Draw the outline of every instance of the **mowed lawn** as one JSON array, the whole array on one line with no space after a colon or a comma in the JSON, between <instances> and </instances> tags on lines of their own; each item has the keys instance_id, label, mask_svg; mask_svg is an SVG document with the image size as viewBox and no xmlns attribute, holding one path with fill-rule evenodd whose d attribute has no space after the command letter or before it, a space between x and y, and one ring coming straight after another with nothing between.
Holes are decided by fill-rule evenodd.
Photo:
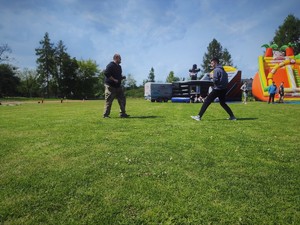
<instances>
[{"instance_id":1,"label":"mowed lawn","mask_svg":"<svg viewBox=\"0 0 300 225\"><path fill-rule=\"evenodd\" d=\"M102 118L104 101L64 102L26 103L14 106L0 106L0 224L202 224L300 224L300 104L269 104L262 102L251 102L246 105L239 103L229 104L238 120L228 122L226 113L217 103L213 103L208 109L201 122L194 121L189 116L197 114L202 104L170 103L153 103L140 99L127 99L127 111L131 118L125 119L118 118L118 103L114 102L110 120Z\"/></svg>"}]
</instances>

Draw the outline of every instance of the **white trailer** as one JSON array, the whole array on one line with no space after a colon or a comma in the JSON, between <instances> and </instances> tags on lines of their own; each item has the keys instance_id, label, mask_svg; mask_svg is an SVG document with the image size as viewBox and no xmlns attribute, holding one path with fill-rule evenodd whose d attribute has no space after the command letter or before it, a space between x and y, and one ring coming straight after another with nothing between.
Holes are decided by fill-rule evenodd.
<instances>
[{"instance_id":1,"label":"white trailer","mask_svg":"<svg viewBox=\"0 0 300 225\"><path fill-rule=\"evenodd\" d=\"M144 86L144 95L145 99L149 100L152 102L166 102L172 98L172 84L170 83L162 83L147 82Z\"/></svg>"}]
</instances>

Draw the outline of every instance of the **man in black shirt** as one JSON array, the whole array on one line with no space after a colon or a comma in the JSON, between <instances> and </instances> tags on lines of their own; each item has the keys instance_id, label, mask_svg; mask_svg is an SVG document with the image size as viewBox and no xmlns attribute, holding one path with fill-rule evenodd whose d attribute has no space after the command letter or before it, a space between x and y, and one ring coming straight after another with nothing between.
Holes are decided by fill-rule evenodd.
<instances>
[{"instance_id":1,"label":"man in black shirt","mask_svg":"<svg viewBox=\"0 0 300 225\"><path fill-rule=\"evenodd\" d=\"M105 105L104 109L103 118L109 118L110 113L112 104L114 99L117 98L120 108L120 117L122 118L126 118L130 116L126 114L125 105L126 107L126 98L125 96L123 87L121 85L121 81L127 77L122 75L122 69L120 65L121 61L121 57L118 53L113 56L113 61L108 64L104 73L105 75Z\"/></svg>"}]
</instances>

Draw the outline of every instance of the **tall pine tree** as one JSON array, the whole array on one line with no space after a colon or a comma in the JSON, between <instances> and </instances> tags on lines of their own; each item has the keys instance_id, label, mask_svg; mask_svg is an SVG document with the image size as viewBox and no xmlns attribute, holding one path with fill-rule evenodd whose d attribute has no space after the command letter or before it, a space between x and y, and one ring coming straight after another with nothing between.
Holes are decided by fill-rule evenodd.
<instances>
[{"instance_id":1,"label":"tall pine tree","mask_svg":"<svg viewBox=\"0 0 300 225\"><path fill-rule=\"evenodd\" d=\"M204 55L203 59L202 70L204 73L208 73L211 71L210 64L210 60L215 57L219 58L220 62L221 65L225 65L232 66L233 63L232 62L231 56L227 49L225 47L224 51L223 48L221 44L215 39L213 39L212 42L210 42L207 48L207 51Z\"/></svg>"},{"instance_id":2,"label":"tall pine tree","mask_svg":"<svg viewBox=\"0 0 300 225\"><path fill-rule=\"evenodd\" d=\"M38 57L36 61L38 66L37 67L37 72L39 77L38 80L41 87L44 91L43 95L44 95L49 98L52 93L50 93L50 82L52 78L55 73L55 48L53 47L53 43L50 42L50 39L48 33L46 32L43 40L40 41L40 47L35 49L36 53Z\"/></svg>"},{"instance_id":3,"label":"tall pine tree","mask_svg":"<svg viewBox=\"0 0 300 225\"><path fill-rule=\"evenodd\" d=\"M232 59L231 60L231 55L227 49L228 48L224 48L224 51L223 52L221 62L222 60L222 65L231 66L233 66Z\"/></svg>"},{"instance_id":4,"label":"tall pine tree","mask_svg":"<svg viewBox=\"0 0 300 225\"><path fill-rule=\"evenodd\" d=\"M149 73L148 78L148 82L155 82L155 79L154 68L152 67Z\"/></svg>"},{"instance_id":5,"label":"tall pine tree","mask_svg":"<svg viewBox=\"0 0 300 225\"><path fill-rule=\"evenodd\" d=\"M63 62L70 59L70 57L66 52L67 49L66 48L62 41L60 40L57 45L55 49L55 66L56 66L54 75L53 77L55 82L56 94L58 91L60 95L63 96L65 95L64 90L63 84L64 76L64 65L66 64Z\"/></svg>"},{"instance_id":6,"label":"tall pine tree","mask_svg":"<svg viewBox=\"0 0 300 225\"><path fill-rule=\"evenodd\" d=\"M148 78L149 79L144 80L143 83L144 84L148 82L155 82L155 79L154 68L152 67L149 73Z\"/></svg>"}]
</instances>

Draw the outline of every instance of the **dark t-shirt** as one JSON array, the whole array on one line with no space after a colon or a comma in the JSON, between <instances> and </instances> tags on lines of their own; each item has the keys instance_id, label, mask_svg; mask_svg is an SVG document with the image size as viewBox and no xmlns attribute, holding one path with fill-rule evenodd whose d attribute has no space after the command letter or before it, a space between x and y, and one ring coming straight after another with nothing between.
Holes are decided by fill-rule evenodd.
<instances>
[{"instance_id":1,"label":"dark t-shirt","mask_svg":"<svg viewBox=\"0 0 300 225\"><path fill-rule=\"evenodd\" d=\"M109 86L117 88L121 86L122 76L122 70L121 66L117 64L114 62L110 62L107 66L105 72L104 71L105 77L105 84L109 85ZM119 81L117 83L109 79L111 76L116 79Z\"/></svg>"},{"instance_id":2,"label":"dark t-shirt","mask_svg":"<svg viewBox=\"0 0 300 225\"><path fill-rule=\"evenodd\" d=\"M279 88L279 93L280 95L284 95L284 88L285 87L281 86Z\"/></svg>"}]
</instances>

